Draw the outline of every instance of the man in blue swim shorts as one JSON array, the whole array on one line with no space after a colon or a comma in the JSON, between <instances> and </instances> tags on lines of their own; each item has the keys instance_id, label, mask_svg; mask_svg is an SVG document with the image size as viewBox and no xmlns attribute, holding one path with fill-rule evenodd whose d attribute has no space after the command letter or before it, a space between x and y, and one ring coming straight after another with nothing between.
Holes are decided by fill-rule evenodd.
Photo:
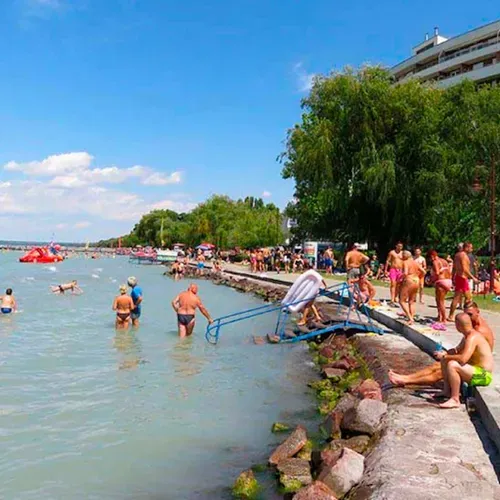
<instances>
[{"instance_id":1,"label":"man in blue swim shorts","mask_svg":"<svg viewBox=\"0 0 500 500\"><path fill-rule=\"evenodd\" d=\"M130 295L134 303L135 307L131 312L131 316L132 324L135 328L139 326L139 319L141 315L141 306L143 299L143 293L141 288L137 284L137 278L132 276L128 278L127 282L129 286L132 290Z\"/></svg>"},{"instance_id":2,"label":"man in blue swim shorts","mask_svg":"<svg viewBox=\"0 0 500 500\"><path fill-rule=\"evenodd\" d=\"M16 301L13 295L13 292L11 288L6 289L6 295L0 298L1 302L0 305L0 309L1 313L5 314L9 314L16 310L17 304L16 306Z\"/></svg>"}]
</instances>

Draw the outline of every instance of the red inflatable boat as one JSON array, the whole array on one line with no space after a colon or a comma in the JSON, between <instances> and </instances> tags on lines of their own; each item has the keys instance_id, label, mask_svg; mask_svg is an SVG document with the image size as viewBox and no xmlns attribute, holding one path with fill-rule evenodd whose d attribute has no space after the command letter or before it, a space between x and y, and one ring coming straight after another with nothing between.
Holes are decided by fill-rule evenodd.
<instances>
[{"instance_id":1,"label":"red inflatable boat","mask_svg":"<svg viewBox=\"0 0 500 500\"><path fill-rule=\"evenodd\" d=\"M36 247L29 251L22 257L19 260L20 262L25 263L54 263L58 262L63 261L63 257L57 253L53 253L47 248Z\"/></svg>"}]
</instances>

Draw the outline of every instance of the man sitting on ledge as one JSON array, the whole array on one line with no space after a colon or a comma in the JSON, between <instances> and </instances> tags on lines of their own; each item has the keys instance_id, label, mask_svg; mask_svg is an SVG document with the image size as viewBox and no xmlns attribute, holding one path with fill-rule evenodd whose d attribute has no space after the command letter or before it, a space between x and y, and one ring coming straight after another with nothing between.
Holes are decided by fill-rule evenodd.
<instances>
[{"instance_id":1,"label":"man sitting on ledge","mask_svg":"<svg viewBox=\"0 0 500 500\"><path fill-rule=\"evenodd\" d=\"M443 376L440 362L436 362L428 367L408 375L403 375L390 370L388 374L390 380L393 385L403 386L404 385L431 385L443 380ZM465 307L465 313L470 317L474 329L484 337L493 350L494 345L494 334L484 318L480 314L478 305L474 302L469 302ZM456 348L449 350L447 354L457 354L465 342L465 340Z\"/></svg>"},{"instance_id":2,"label":"man sitting on ledge","mask_svg":"<svg viewBox=\"0 0 500 500\"><path fill-rule=\"evenodd\" d=\"M464 339L456 348L459 352L452 354L441 351L435 353L436 359L440 360L444 377L444 395L450 399L438 406L443 409L456 408L460 406L460 387L462 382L466 382L471 386L487 386L491 383L494 363L492 350L485 337L473 329L470 317L464 312L456 316L455 323L458 331L464 335Z\"/></svg>"}]
</instances>

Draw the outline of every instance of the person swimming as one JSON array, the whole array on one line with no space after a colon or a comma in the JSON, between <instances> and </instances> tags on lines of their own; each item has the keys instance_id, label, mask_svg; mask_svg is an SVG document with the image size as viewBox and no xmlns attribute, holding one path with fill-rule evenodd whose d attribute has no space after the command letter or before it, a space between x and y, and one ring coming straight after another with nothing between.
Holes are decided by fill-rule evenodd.
<instances>
[{"instance_id":1,"label":"person swimming","mask_svg":"<svg viewBox=\"0 0 500 500\"><path fill-rule=\"evenodd\" d=\"M119 289L120 295L116 296L113 303L112 309L117 312L116 313L115 329L125 329L129 326L131 319L131 313L135 306L133 301L131 297L127 295L127 285L121 285Z\"/></svg>"},{"instance_id":2,"label":"person swimming","mask_svg":"<svg viewBox=\"0 0 500 500\"><path fill-rule=\"evenodd\" d=\"M52 293L60 294L64 294L66 291L70 291L74 294L80 294L84 292L79 288L77 280L74 280L68 283L51 286L51 289Z\"/></svg>"},{"instance_id":3,"label":"person swimming","mask_svg":"<svg viewBox=\"0 0 500 500\"><path fill-rule=\"evenodd\" d=\"M7 288L6 291L6 295L0 297L1 302L0 305L0 310L2 314L9 314L16 311L17 306L16 301L11 288Z\"/></svg>"}]
</instances>

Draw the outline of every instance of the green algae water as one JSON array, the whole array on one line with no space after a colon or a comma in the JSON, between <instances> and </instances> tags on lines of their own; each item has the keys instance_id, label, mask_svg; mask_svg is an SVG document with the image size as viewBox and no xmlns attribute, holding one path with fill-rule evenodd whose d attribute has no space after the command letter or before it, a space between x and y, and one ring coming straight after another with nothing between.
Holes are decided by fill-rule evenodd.
<instances>
[{"instance_id":1,"label":"green algae water","mask_svg":"<svg viewBox=\"0 0 500 500\"><path fill-rule=\"evenodd\" d=\"M0 431L2 450L0 457L0 498L11 499L193 499L230 498L230 486L240 471L254 464L264 462L281 437L270 434L271 424L278 419L301 424L314 414L312 397L303 380L311 374L305 345L253 345L252 334L263 335L273 329L273 318L265 316L223 328L218 346L209 345L204 338L206 322L200 314L193 338L181 341L177 338L176 319L170 304L172 298L189 284L185 281L175 282L161 275L164 268L153 266L131 266L125 258L91 260L77 257L54 266L18 263L19 253L0 254L0 293L12 286L21 312L0 318ZM142 323L138 331L116 332L111 304L128 275L136 275L144 292ZM256 298L201 280L199 294L213 317L262 304ZM82 296L61 296L50 294L48 286L76 278L84 292ZM264 498L276 498L270 484Z\"/></svg>"}]
</instances>

